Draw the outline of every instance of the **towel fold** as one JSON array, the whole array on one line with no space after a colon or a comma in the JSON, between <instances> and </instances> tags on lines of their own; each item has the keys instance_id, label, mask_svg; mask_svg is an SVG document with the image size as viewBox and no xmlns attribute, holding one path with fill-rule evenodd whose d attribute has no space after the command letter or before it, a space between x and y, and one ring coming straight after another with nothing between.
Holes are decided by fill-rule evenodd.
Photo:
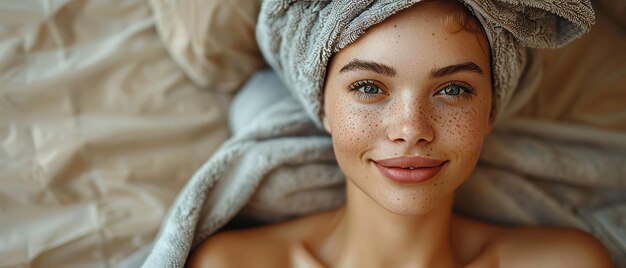
<instances>
[{"instance_id":1,"label":"towel fold","mask_svg":"<svg viewBox=\"0 0 626 268\"><path fill-rule=\"evenodd\" d=\"M421 1L417 0L405 1L386 0L380 1L353 1L349 0L333 1L306 1L276 0L262 2L257 29L257 38L261 51L270 65L279 75L313 118L317 125L321 127L321 101L327 63L331 55L354 41L370 27L382 21L386 18ZM594 22L594 14L589 0L541 1L504 0L460 0L479 20L485 29L491 48L494 93L493 100L493 113L496 119L502 118L501 107L506 107L515 92L525 90L517 87L527 63L528 48L554 48L562 46L584 34Z\"/></svg>"},{"instance_id":2,"label":"towel fold","mask_svg":"<svg viewBox=\"0 0 626 268\"><path fill-rule=\"evenodd\" d=\"M277 71L259 73L246 84L231 109L244 117L233 117L234 135L194 175L176 199L142 267L183 267L189 252L236 215L270 222L338 207L344 202L344 178L335 161L330 137L320 130L321 89L327 61L332 54L352 42L369 27L419 1L263 1L257 31L260 46L268 62ZM618 263L625 264L626 251L623 216L626 197L620 194L626 187L621 179L626 177L626 166L626 134L598 131L584 132L592 136L590 141L571 133L577 126L549 124L532 121L508 120L502 122L485 141L483 154L475 171L459 192L455 206L458 211L494 221L521 224L542 224L577 227L590 231L601 239L611 250ZM532 87L513 90L527 78L532 68L528 47L558 47L574 39L587 30L594 18L589 1L508 1L462 0L479 19L487 31L492 50L498 116L502 119L512 95L527 96ZM267 107L252 105L256 103L269 103ZM282 88L282 94L270 89Z\"/></svg>"},{"instance_id":3,"label":"towel fold","mask_svg":"<svg viewBox=\"0 0 626 268\"><path fill-rule=\"evenodd\" d=\"M144 267L182 267L191 249L197 245L237 215L259 221L272 222L338 207L344 202L344 177L335 162L330 138L318 131L308 114L282 85L283 94L257 94L261 92L277 89L277 75L269 71L256 74L240 92L230 111L238 113L248 114L247 118L240 118L235 126L234 135L192 178L181 192L171 209ZM490 221L511 224L566 226L587 230L602 240L611 251L617 263L626 264L626 224L622 219L626 214L626 181L626 134L533 120L515 119L499 126L485 141L482 155L476 170L457 192L454 210ZM274 100L268 108L256 106L259 110L248 110L252 103L263 102Z\"/></svg>"}]
</instances>

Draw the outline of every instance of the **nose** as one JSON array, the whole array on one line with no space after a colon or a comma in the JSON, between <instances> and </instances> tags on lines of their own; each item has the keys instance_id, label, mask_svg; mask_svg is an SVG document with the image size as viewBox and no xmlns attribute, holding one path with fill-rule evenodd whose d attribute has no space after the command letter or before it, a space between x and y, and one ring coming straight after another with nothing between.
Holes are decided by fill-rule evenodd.
<instances>
[{"instance_id":1,"label":"nose","mask_svg":"<svg viewBox=\"0 0 626 268\"><path fill-rule=\"evenodd\" d=\"M406 101L396 105L396 111L400 111L388 119L392 121L388 126L387 133L389 140L395 143L406 143L411 146L428 143L434 140L434 131L432 123L430 120L431 112L427 104L420 104L415 101Z\"/></svg>"}]
</instances>

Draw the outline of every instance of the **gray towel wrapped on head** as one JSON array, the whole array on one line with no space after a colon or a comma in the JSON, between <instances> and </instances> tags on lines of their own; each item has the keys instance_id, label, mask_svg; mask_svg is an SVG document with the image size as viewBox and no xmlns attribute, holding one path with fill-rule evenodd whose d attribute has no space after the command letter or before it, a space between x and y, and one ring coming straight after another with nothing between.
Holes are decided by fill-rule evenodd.
<instances>
[{"instance_id":1,"label":"gray towel wrapped on head","mask_svg":"<svg viewBox=\"0 0 626 268\"><path fill-rule=\"evenodd\" d=\"M234 135L193 176L174 202L150 251L138 254L135 260L144 261L143 267L183 267L190 251L236 216L241 215L269 221L307 214L339 206L343 201L343 176L335 161L330 137L320 130L321 93L327 64L331 55L355 40L371 26L419 1L328 1L264 0L258 22L257 38L265 57L292 94L248 94L244 92L258 92L282 86L271 72L254 77L245 87L232 110L245 111L259 105L247 105L259 101L259 96L273 96L278 98L259 110L243 112L251 118L234 122ZM456 209L494 221L524 224L547 224L583 228L601 238L617 257L625 255L626 249L623 217L626 213L626 201L618 189L626 189L626 169L611 169L626 166L626 139L623 135L599 131L587 132L580 136L573 127L515 121L500 126L487 138L479 164L466 185L459 190ZM593 23L594 15L588 0L531 1L511 0L463 0L464 4L477 16L486 31L491 47L497 117L502 118L513 95L518 93L533 64L529 59L529 48L558 47L580 36ZM616 190L606 195L584 195L585 186ZM597 209L573 210L562 203L579 205L590 204L596 205L615 204ZM552 194L555 188L560 193L557 198ZM512 143L518 150L508 150ZM626 266L624 258L616 260ZM131 260L127 266L135 267Z\"/></svg>"},{"instance_id":2,"label":"gray towel wrapped on head","mask_svg":"<svg viewBox=\"0 0 626 268\"><path fill-rule=\"evenodd\" d=\"M421 1L417 0L398 1L394 0L372 1L355 1L351 0L329 1L263 1L257 27L257 37L260 48L267 61L283 80L295 96L301 101L316 123L320 126L321 102L327 64L331 55L354 41L370 27L382 21L386 18ZM490 44L492 57L494 94L492 111L498 119L500 109L507 105L515 91L526 64L528 48L557 48L584 34L594 22L594 15L590 2L585 0L545 1L503 0L460 0L479 19L485 30Z\"/></svg>"}]
</instances>

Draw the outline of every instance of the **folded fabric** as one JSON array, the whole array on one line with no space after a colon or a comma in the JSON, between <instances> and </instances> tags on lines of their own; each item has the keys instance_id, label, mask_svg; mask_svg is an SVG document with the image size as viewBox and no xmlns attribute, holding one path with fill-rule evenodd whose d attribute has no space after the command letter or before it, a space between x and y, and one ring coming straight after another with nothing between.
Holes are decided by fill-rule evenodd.
<instances>
[{"instance_id":1,"label":"folded fabric","mask_svg":"<svg viewBox=\"0 0 626 268\"><path fill-rule=\"evenodd\" d=\"M324 84L327 63L332 54L340 50L355 40L368 28L382 21L393 14L420 1L397 1L393 0L377 1L303 1L278 0L262 2L257 29L257 38L261 51L269 64L285 82L287 86L303 105L318 125L320 124L322 88ZM494 95L493 100L493 112L496 119L502 118L501 107L506 107L516 90L525 90L517 87L527 62L528 48L549 48L559 47L577 38L588 30L590 25L594 23L594 14L589 0L570 0L555 2L548 1L494 0L461 0L479 20L485 29L491 47Z\"/></svg>"},{"instance_id":2,"label":"folded fabric","mask_svg":"<svg viewBox=\"0 0 626 268\"><path fill-rule=\"evenodd\" d=\"M587 231L602 241L609 249L618 267L625 267L626 260L626 210L626 133L594 129L587 126L561 123L516 117L498 126L486 139L479 163L471 176L458 190L455 199L455 211L494 222L518 225L573 227Z\"/></svg>"},{"instance_id":3,"label":"folded fabric","mask_svg":"<svg viewBox=\"0 0 626 268\"><path fill-rule=\"evenodd\" d=\"M263 68L265 63L259 54L254 34L257 15L261 1L237 0L188 0L184 1L170 0L148 0L153 12L155 25L162 41L172 58L181 68L187 77L199 87L216 91L234 92L240 88L255 71Z\"/></svg>"},{"instance_id":4,"label":"folded fabric","mask_svg":"<svg viewBox=\"0 0 626 268\"><path fill-rule=\"evenodd\" d=\"M344 202L344 178L334 159L330 137L325 136L314 128L314 123L273 72L257 73L240 92L231 107L231 123L234 135L192 178L181 192L164 224L144 267L183 267L189 251L237 215L267 222L272 222L337 207ZM455 206L457 211L487 220L510 224L568 226L587 230L603 241L610 249L617 263L626 264L626 246L626 224L621 220L626 214L626 180L626 134L591 129L573 125L558 125L553 122L517 119L501 125L486 139L481 159L474 173L458 191ZM254 104L258 103L272 103L266 108Z\"/></svg>"},{"instance_id":5,"label":"folded fabric","mask_svg":"<svg viewBox=\"0 0 626 268\"><path fill-rule=\"evenodd\" d=\"M233 109L254 116L230 123L243 128L234 130L234 134L193 176L177 198L162 226L161 231L143 267L183 267L189 251L230 220L243 209L250 199L256 200L246 207L248 217L255 217L261 220L279 220L291 216L306 214L339 206L343 201L342 187L344 182L344 177L336 165L331 140L321 130L317 129L299 103L288 94L283 94L282 98L272 100L270 107L261 107L248 104L267 101L262 99L263 95L245 94L250 91L260 92L275 87L276 77L265 79L270 74L258 75L251 79L234 102ZM131 267L144 256L138 256L123 266ZM280 91L286 93L283 85L279 83ZM257 193L257 188L267 190ZM255 107L263 110L247 110ZM268 94L269 98L277 95Z\"/></svg>"}]
</instances>

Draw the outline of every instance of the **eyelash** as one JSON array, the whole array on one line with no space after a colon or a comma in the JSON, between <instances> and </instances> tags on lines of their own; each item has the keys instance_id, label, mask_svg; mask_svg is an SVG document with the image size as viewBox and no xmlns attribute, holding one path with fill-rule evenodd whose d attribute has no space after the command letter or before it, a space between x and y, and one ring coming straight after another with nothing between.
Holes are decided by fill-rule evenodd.
<instances>
[{"instance_id":1,"label":"eyelash","mask_svg":"<svg viewBox=\"0 0 626 268\"><path fill-rule=\"evenodd\" d=\"M385 94L386 96L386 92L380 87L382 86L378 86L376 81L372 80L360 80L350 84L348 88L350 92L354 94L360 99L364 100L368 100L376 97L376 95L381 94ZM362 92L358 89L360 89L367 85L371 85L379 89L382 93L372 94Z\"/></svg>"},{"instance_id":2,"label":"eyelash","mask_svg":"<svg viewBox=\"0 0 626 268\"><path fill-rule=\"evenodd\" d=\"M446 83L442 86L440 88L436 93L438 94L450 86L456 86L460 88L463 92L458 95L453 95L441 94L446 96L445 97L453 100L457 100L462 98L467 99L471 99L475 94L474 89L468 84L463 82L457 81L452 81L447 83Z\"/></svg>"},{"instance_id":3,"label":"eyelash","mask_svg":"<svg viewBox=\"0 0 626 268\"><path fill-rule=\"evenodd\" d=\"M381 87L377 85L377 81L371 80L359 80L349 85L349 91L354 94L359 98L363 100L366 100L374 98L379 94L387 94ZM450 86L456 86L460 88L463 92L458 95L454 95L442 94L448 99L453 100L457 100L462 98L467 99L471 99L475 94L473 88L468 84L463 82L457 81L452 81L446 83L437 90L436 94L438 94ZM367 85L372 85L379 89L381 91L384 93L371 94L359 91L362 88Z\"/></svg>"}]
</instances>

